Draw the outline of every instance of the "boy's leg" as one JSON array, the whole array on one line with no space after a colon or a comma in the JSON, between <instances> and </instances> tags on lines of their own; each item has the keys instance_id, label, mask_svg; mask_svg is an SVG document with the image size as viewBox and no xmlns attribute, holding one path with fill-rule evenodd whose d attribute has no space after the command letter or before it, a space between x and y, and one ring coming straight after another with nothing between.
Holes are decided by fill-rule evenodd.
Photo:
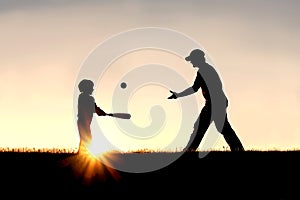
<instances>
[{"instance_id":1,"label":"boy's leg","mask_svg":"<svg viewBox=\"0 0 300 200\"><path fill-rule=\"evenodd\" d=\"M82 145L86 146L91 142L92 136L90 126L88 123L81 122L77 122L78 128L80 139L80 145Z\"/></svg>"}]
</instances>

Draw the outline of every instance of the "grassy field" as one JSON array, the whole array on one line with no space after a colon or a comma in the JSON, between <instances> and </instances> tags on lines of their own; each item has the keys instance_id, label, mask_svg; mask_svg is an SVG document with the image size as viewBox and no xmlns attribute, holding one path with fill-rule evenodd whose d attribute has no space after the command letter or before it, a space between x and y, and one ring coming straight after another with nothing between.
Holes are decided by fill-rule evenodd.
<instances>
[{"instance_id":1,"label":"grassy field","mask_svg":"<svg viewBox=\"0 0 300 200\"><path fill-rule=\"evenodd\" d=\"M176 197L180 196L207 199L300 199L299 181L300 177L300 151L248 151L242 152L213 151L206 153L205 157L199 159L199 152L191 152L180 156L175 161L160 169L143 173L135 173L117 170L109 166L99 158L90 157L83 154L70 153L28 152L0 152L1 172L1 189L2 195L7 194L11 197L40 197L41 194L48 197L60 197L64 196L71 197L100 195L115 197ZM149 159L154 161L167 159L181 152L117 153L101 159L110 158L112 162L126 163L126 161L133 158L137 160Z\"/></svg>"}]
</instances>

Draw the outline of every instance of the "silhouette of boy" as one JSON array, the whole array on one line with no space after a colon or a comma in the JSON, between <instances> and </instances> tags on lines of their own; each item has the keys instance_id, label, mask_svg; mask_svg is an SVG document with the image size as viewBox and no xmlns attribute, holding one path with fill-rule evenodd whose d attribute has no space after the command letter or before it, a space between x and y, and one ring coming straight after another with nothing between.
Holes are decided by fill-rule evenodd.
<instances>
[{"instance_id":1,"label":"silhouette of boy","mask_svg":"<svg viewBox=\"0 0 300 200\"><path fill-rule=\"evenodd\" d=\"M203 96L206 101L204 107L203 107L199 116L194 125L194 130L187 145L184 150L196 151L203 137L211 123L214 122L217 129L224 137L229 146L232 151L244 151L243 145L240 141L235 132L232 128L228 120L227 113L228 100L222 88L222 83L217 73L213 67L207 63L206 64L205 55L203 51L199 49L196 49L190 52L190 55L184 59L191 63L194 68L198 68L196 77L193 85L179 93L174 92L170 90L172 94L168 99L175 99L189 95L190 95L196 92L201 88Z\"/></svg>"},{"instance_id":2,"label":"silhouette of boy","mask_svg":"<svg viewBox=\"0 0 300 200\"><path fill-rule=\"evenodd\" d=\"M92 137L91 131L90 127L93 115L95 113L99 116L104 116L107 114L103 110L98 107L93 96L91 96L94 90L94 83L90 80L84 79L79 83L78 87L80 92L81 92L78 98L78 116L77 114L78 119L77 122L80 139L80 148L82 145L87 146L91 143Z\"/></svg>"}]
</instances>

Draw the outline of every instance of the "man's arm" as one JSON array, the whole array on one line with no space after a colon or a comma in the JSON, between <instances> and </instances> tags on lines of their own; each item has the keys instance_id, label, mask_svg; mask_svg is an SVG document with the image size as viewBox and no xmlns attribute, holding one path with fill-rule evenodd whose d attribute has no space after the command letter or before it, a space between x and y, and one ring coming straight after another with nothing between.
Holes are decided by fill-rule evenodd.
<instances>
[{"instance_id":1,"label":"man's arm","mask_svg":"<svg viewBox=\"0 0 300 200\"><path fill-rule=\"evenodd\" d=\"M189 87L181 92L180 93L176 93L176 92L170 90L170 92L173 94L167 98L170 99L178 99L176 98L187 96L192 94L198 91L201 86L201 79L202 79L200 74L198 72L195 80L193 86Z\"/></svg>"},{"instance_id":2,"label":"man's arm","mask_svg":"<svg viewBox=\"0 0 300 200\"><path fill-rule=\"evenodd\" d=\"M178 99L176 98L187 96L192 94L196 92L193 88L194 87L188 87L188 88L179 93L173 92L175 91L169 91L173 94L169 97L167 98L169 99Z\"/></svg>"}]
</instances>

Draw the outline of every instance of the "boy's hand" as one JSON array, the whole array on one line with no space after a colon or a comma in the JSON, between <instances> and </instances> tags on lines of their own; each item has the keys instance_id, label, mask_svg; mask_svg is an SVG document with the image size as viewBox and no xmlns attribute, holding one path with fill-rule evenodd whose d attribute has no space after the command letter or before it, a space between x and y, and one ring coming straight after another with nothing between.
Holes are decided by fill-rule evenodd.
<instances>
[{"instance_id":1,"label":"boy's hand","mask_svg":"<svg viewBox=\"0 0 300 200\"><path fill-rule=\"evenodd\" d=\"M95 112L96 112L98 116L103 116L107 115L107 113L101 109L95 104Z\"/></svg>"},{"instance_id":2,"label":"boy's hand","mask_svg":"<svg viewBox=\"0 0 300 200\"><path fill-rule=\"evenodd\" d=\"M177 99L177 93L173 91L170 90L170 92L173 94L167 98L169 99Z\"/></svg>"},{"instance_id":3,"label":"boy's hand","mask_svg":"<svg viewBox=\"0 0 300 200\"><path fill-rule=\"evenodd\" d=\"M97 115L100 116L106 116L107 114L107 113L100 109L101 110L96 110Z\"/></svg>"}]
</instances>

